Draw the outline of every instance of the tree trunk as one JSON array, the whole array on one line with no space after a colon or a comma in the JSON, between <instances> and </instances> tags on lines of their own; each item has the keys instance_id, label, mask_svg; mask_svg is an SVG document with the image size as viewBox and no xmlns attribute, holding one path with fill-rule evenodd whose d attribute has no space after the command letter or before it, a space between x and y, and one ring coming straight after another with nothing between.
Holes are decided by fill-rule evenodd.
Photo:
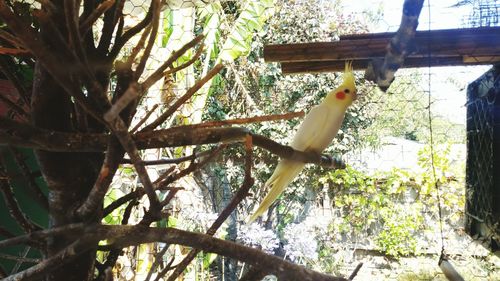
<instances>
[{"instance_id":1,"label":"tree trunk","mask_svg":"<svg viewBox=\"0 0 500 281\"><path fill-rule=\"evenodd\" d=\"M49 227L52 228L79 221L74 215L74 211L86 198L94 183L103 160L103 153L58 153L39 150L35 152L43 175L49 189ZM69 132L74 130L70 118L73 113L73 104L70 98L41 65L37 64L35 68L33 93L32 94L32 122L37 126L43 128ZM52 272L46 280L65 280L72 281L91 280L94 275L94 263L97 249L90 249L87 253L82 255L72 262ZM71 243L63 237L57 237L49 241L46 253L48 257L52 256ZM95 218L96 223L99 218Z\"/></svg>"}]
</instances>

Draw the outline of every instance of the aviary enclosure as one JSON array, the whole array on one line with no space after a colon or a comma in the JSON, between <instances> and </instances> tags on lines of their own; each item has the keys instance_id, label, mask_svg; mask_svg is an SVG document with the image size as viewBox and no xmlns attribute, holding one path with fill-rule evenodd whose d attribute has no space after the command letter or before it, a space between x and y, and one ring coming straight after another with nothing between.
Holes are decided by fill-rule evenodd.
<instances>
[{"instance_id":1,"label":"aviary enclosure","mask_svg":"<svg viewBox=\"0 0 500 281\"><path fill-rule=\"evenodd\" d=\"M0 0L0 191L0 277L4 280L307 280L477 280L499 280L500 211L499 206L499 90L500 30L498 26L499 1L354 1L228 1L188 1L60 0L14 1ZM339 84L345 61L353 61L360 98L352 105L334 142L321 154L297 151L287 146L305 113ZM280 157L310 163L256 224L244 223L267 191L261 189Z\"/></svg>"}]
</instances>

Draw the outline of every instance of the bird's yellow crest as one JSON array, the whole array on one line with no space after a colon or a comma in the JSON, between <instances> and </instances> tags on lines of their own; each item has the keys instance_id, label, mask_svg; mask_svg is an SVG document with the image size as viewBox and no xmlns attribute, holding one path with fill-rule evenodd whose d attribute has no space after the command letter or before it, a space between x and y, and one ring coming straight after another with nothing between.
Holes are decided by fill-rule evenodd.
<instances>
[{"instance_id":1,"label":"bird's yellow crest","mask_svg":"<svg viewBox=\"0 0 500 281\"><path fill-rule=\"evenodd\" d=\"M351 105L353 101L357 99L357 93L355 83L355 77L353 73L352 62L345 62L345 71L343 75L343 80L342 84L335 89L330 92L324 102L331 104L335 104L345 106Z\"/></svg>"}]
</instances>

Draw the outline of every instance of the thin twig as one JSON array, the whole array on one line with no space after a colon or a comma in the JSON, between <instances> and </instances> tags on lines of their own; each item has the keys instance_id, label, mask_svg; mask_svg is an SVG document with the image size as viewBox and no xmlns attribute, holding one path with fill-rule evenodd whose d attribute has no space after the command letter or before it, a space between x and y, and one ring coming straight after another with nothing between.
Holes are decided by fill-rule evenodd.
<instances>
[{"instance_id":1,"label":"thin twig","mask_svg":"<svg viewBox=\"0 0 500 281\"><path fill-rule=\"evenodd\" d=\"M130 131L132 134L136 132L149 118L159 106L159 104L155 104L144 116Z\"/></svg>"},{"instance_id":2,"label":"thin twig","mask_svg":"<svg viewBox=\"0 0 500 281\"><path fill-rule=\"evenodd\" d=\"M7 177L0 179L0 190L3 195L5 203L9 211L10 215L26 233L30 233L42 229L34 223L24 214L19 205L16 199L10 183ZM3 176L7 174L3 163L0 163L0 172Z\"/></svg>"},{"instance_id":3,"label":"thin twig","mask_svg":"<svg viewBox=\"0 0 500 281\"><path fill-rule=\"evenodd\" d=\"M177 265L173 266L172 265L175 260L175 254L170 260L163 270L160 271L157 275L154 281L158 281L164 277L168 272L169 271L177 267Z\"/></svg>"},{"instance_id":4,"label":"thin twig","mask_svg":"<svg viewBox=\"0 0 500 281\"><path fill-rule=\"evenodd\" d=\"M205 84L209 81L217 74L222 70L224 64L217 64L213 69L208 72L206 76L196 82L191 88L187 90L185 94L181 97L165 112L161 115L154 121L150 124L141 130L141 132L150 131L154 129L164 122L181 106L189 99Z\"/></svg>"},{"instance_id":5,"label":"thin twig","mask_svg":"<svg viewBox=\"0 0 500 281\"><path fill-rule=\"evenodd\" d=\"M140 91L140 87L138 83L133 82L129 86L125 92L118 99L104 115L104 119L108 121L108 120L112 120L116 119L119 115L132 101L136 100L138 96Z\"/></svg>"},{"instance_id":6,"label":"thin twig","mask_svg":"<svg viewBox=\"0 0 500 281\"><path fill-rule=\"evenodd\" d=\"M2 94L0 96L0 102L2 102L5 104L23 119L26 119L30 117L28 113L20 106Z\"/></svg>"},{"instance_id":7,"label":"thin twig","mask_svg":"<svg viewBox=\"0 0 500 281\"><path fill-rule=\"evenodd\" d=\"M33 258L22 257L16 256L0 253L0 258L11 260L24 263L38 263L42 260L41 259Z\"/></svg>"},{"instance_id":8,"label":"thin twig","mask_svg":"<svg viewBox=\"0 0 500 281\"><path fill-rule=\"evenodd\" d=\"M101 273L105 273L107 268L113 268L115 265L119 257L122 253L122 248L115 248L110 251L106 259L106 261L102 266L103 269L104 267L104 271ZM132 212L132 208L138 205L139 204L138 200L134 200L130 202L129 203L125 209L123 214L121 224L123 225L127 225L129 221L130 216Z\"/></svg>"},{"instance_id":9,"label":"thin twig","mask_svg":"<svg viewBox=\"0 0 500 281\"><path fill-rule=\"evenodd\" d=\"M149 281L151 279L152 275L157 268L163 260L163 257L164 255L167 251L169 247L169 245L165 245L159 252L155 254L154 259L154 261L149 270L147 275L145 279L145 281Z\"/></svg>"},{"instance_id":10,"label":"thin twig","mask_svg":"<svg viewBox=\"0 0 500 281\"><path fill-rule=\"evenodd\" d=\"M239 125L251 123L257 123L269 121L287 120L299 117L303 117L305 114L303 110L299 112L293 112L282 114L269 115L252 117L227 120L211 121L206 122L198 124L194 124L176 127L172 127L175 128L185 127L188 128L202 128L215 127L219 127L238 124Z\"/></svg>"},{"instance_id":11,"label":"thin twig","mask_svg":"<svg viewBox=\"0 0 500 281\"><path fill-rule=\"evenodd\" d=\"M74 0L64 0L64 12L68 34L69 42L69 47L75 50L77 56L83 63L87 63L86 55L84 50L82 44L79 27L79 22Z\"/></svg>"},{"instance_id":12,"label":"thin twig","mask_svg":"<svg viewBox=\"0 0 500 281\"><path fill-rule=\"evenodd\" d=\"M0 30L0 38L4 39L6 41L10 44L16 49L25 49L21 41L16 37L8 32L4 30Z\"/></svg>"},{"instance_id":13,"label":"thin twig","mask_svg":"<svg viewBox=\"0 0 500 281\"><path fill-rule=\"evenodd\" d=\"M353 271L349 277L348 280L353 280L356 276L363 265L363 263L359 263Z\"/></svg>"},{"instance_id":14,"label":"thin twig","mask_svg":"<svg viewBox=\"0 0 500 281\"><path fill-rule=\"evenodd\" d=\"M20 171L23 177L27 182L30 190L36 199L36 200L45 210L49 210L49 206L47 198L40 188L40 187L37 183L35 178L32 174L30 169L26 163L24 159L24 155L19 151L15 148L9 146L9 149L14 157L14 160Z\"/></svg>"},{"instance_id":15,"label":"thin twig","mask_svg":"<svg viewBox=\"0 0 500 281\"><path fill-rule=\"evenodd\" d=\"M137 81L143 73L146 65L146 63L149 58L157 36L159 26L160 18L161 7L165 0L152 0L153 12L153 17L151 25L152 26L147 45L139 62L135 70L134 74Z\"/></svg>"},{"instance_id":16,"label":"thin twig","mask_svg":"<svg viewBox=\"0 0 500 281\"><path fill-rule=\"evenodd\" d=\"M20 78L15 74L15 70L14 72L11 67L15 65L13 60L9 57L1 56L0 59L0 70L11 83L13 84L17 91L21 99L24 103L25 105L29 105L30 104L29 99L30 101L30 94L24 86Z\"/></svg>"},{"instance_id":17,"label":"thin twig","mask_svg":"<svg viewBox=\"0 0 500 281\"><path fill-rule=\"evenodd\" d=\"M242 185L215 221L206 232L207 235L213 236L220 227L236 208L241 201L248 196L250 188L252 187L254 181L251 176L252 162L252 157L253 153L252 150L253 146L252 141L252 137L249 135L247 135L245 143L245 149L246 153L245 162L245 176ZM200 251L200 249L192 249L177 266L174 271L169 277L166 281L172 281L176 280L179 276L192 261Z\"/></svg>"},{"instance_id":18,"label":"thin twig","mask_svg":"<svg viewBox=\"0 0 500 281\"><path fill-rule=\"evenodd\" d=\"M92 12L87 18L80 22L80 29L79 27L80 34L86 34L92 25L96 22L98 18L114 5L115 1L116 0L105 0L105 1L99 4Z\"/></svg>"},{"instance_id":19,"label":"thin twig","mask_svg":"<svg viewBox=\"0 0 500 281\"><path fill-rule=\"evenodd\" d=\"M121 35L116 38L113 46L109 54L109 58L114 60L119 53L120 51L127 42L134 36L149 25L153 17L153 5L151 4L146 15L143 20L136 25L126 31Z\"/></svg>"},{"instance_id":20,"label":"thin twig","mask_svg":"<svg viewBox=\"0 0 500 281\"><path fill-rule=\"evenodd\" d=\"M209 154L213 152L209 151L204 151L202 152L197 152L187 156L171 159L163 159L155 160L143 161L143 164L147 166L150 165L156 165L173 164L177 164L188 161L191 161L201 157ZM122 164L132 164L132 161L129 159L123 159Z\"/></svg>"},{"instance_id":21,"label":"thin twig","mask_svg":"<svg viewBox=\"0 0 500 281\"><path fill-rule=\"evenodd\" d=\"M151 24L146 27L142 33L140 38L137 44L135 45L127 59L127 60L126 64L130 67L131 67L140 51L144 48L144 45L146 40L150 34L151 32L152 25Z\"/></svg>"},{"instance_id":22,"label":"thin twig","mask_svg":"<svg viewBox=\"0 0 500 281\"><path fill-rule=\"evenodd\" d=\"M202 34L201 34L183 46L178 50L172 53L172 55L152 74L142 82L143 89L147 89L159 80L164 77L164 71L168 68L180 57L186 52L204 39L206 37Z\"/></svg>"}]
</instances>

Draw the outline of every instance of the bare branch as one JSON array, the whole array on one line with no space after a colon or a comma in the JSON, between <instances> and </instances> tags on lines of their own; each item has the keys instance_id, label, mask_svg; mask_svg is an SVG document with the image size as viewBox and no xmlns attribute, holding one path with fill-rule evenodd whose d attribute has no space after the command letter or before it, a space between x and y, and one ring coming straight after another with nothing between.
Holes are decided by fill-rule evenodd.
<instances>
[{"instance_id":1,"label":"bare branch","mask_svg":"<svg viewBox=\"0 0 500 281\"><path fill-rule=\"evenodd\" d=\"M11 109L23 119L28 119L29 117L28 113L20 106L2 94L1 96L0 94L0 102L4 103L10 109Z\"/></svg>"},{"instance_id":2,"label":"bare branch","mask_svg":"<svg viewBox=\"0 0 500 281\"><path fill-rule=\"evenodd\" d=\"M6 41L14 47L16 48L14 49L25 49L23 44L19 40L18 38L8 32L4 30L0 30L0 38L4 39Z\"/></svg>"},{"instance_id":3,"label":"bare branch","mask_svg":"<svg viewBox=\"0 0 500 281\"><path fill-rule=\"evenodd\" d=\"M295 150L288 146L282 145L268 138L252 133L248 130L240 127L220 128L205 128L187 129L183 127L173 128L153 131L149 131L135 134L133 138L136 144L138 149L143 149L185 146L218 143L243 142L247 134L252 135L254 145L267 150L283 158L307 163L311 163L328 168L343 168L345 165L341 160L327 155L310 152L303 152ZM0 131L0 144L10 144L16 146L30 147L52 151L69 152L67 151L95 152L104 150L109 136L102 134L79 134L58 132L40 129L4 118L0 117L0 128L9 130L2 134Z\"/></svg>"},{"instance_id":4,"label":"bare branch","mask_svg":"<svg viewBox=\"0 0 500 281\"><path fill-rule=\"evenodd\" d=\"M159 106L159 104L155 104L144 116L130 131L131 133L135 133L149 118Z\"/></svg>"},{"instance_id":5,"label":"bare branch","mask_svg":"<svg viewBox=\"0 0 500 281\"><path fill-rule=\"evenodd\" d=\"M49 208L48 202L47 198L40 188L30 170L24 159L23 154L15 148L9 146L9 149L14 157L14 160L20 171L24 179L27 181L29 189L32 193L39 204L41 206L46 210L50 209Z\"/></svg>"},{"instance_id":6,"label":"bare branch","mask_svg":"<svg viewBox=\"0 0 500 281\"><path fill-rule=\"evenodd\" d=\"M150 211L155 214L159 213L160 209L158 198L155 193L153 187L152 183L147 172L137 149L137 147L131 135L128 133L127 128L120 116L116 116L113 120L110 116L105 116L107 122L109 127L112 128L114 134L121 144L131 159L141 181L144 186L146 193L150 202Z\"/></svg>"},{"instance_id":7,"label":"bare branch","mask_svg":"<svg viewBox=\"0 0 500 281\"><path fill-rule=\"evenodd\" d=\"M376 59L372 60L365 72L365 78L376 83L384 91L389 87L394 79L395 72L403 65L405 59L413 49L413 42L418 24L418 20L423 4L424 0L405 0L403 6L403 14L400 26L395 36L391 40L387 48L387 52L383 61L380 59Z\"/></svg>"},{"instance_id":8,"label":"bare branch","mask_svg":"<svg viewBox=\"0 0 500 281\"><path fill-rule=\"evenodd\" d=\"M346 278L328 276L288 262L279 257L269 255L259 250L241 245L230 241L221 240L208 235L196 233L170 228L157 228L138 225L134 226L124 225L117 226L105 225L93 225L74 224L49 230L40 231L21 237L27 240L29 236L36 236L46 238L52 237L58 233L71 234L76 240L60 252L38 264L26 270L11 276L3 280L10 281L19 280L23 278L37 278L49 271L64 265L96 245L99 240L115 241L112 245L101 247L105 249L122 248L146 243L159 242L170 244L176 244L194 248L207 252L214 253L241 261L253 266L263 269L283 280L346 281ZM9 239L6 241L0 241L0 247L11 244L14 239ZM83 237L80 233L85 233Z\"/></svg>"},{"instance_id":9,"label":"bare branch","mask_svg":"<svg viewBox=\"0 0 500 281\"><path fill-rule=\"evenodd\" d=\"M114 44L108 56L112 59L116 58L123 46L134 36L149 25L153 17L153 5L151 4L146 15L143 20L133 27L128 30L122 35L117 34L117 36Z\"/></svg>"},{"instance_id":10,"label":"bare branch","mask_svg":"<svg viewBox=\"0 0 500 281\"><path fill-rule=\"evenodd\" d=\"M164 76L164 72L167 68L171 67L174 62L185 53L192 48L202 41L206 37L202 34L196 37L192 40L183 46L177 51L173 52L169 59L162 64L153 74L144 80L143 84L142 82L143 89L147 89L150 87Z\"/></svg>"},{"instance_id":11,"label":"bare branch","mask_svg":"<svg viewBox=\"0 0 500 281\"><path fill-rule=\"evenodd\" d=\"M99 4L92 12L88 17L80 22L80 29L79 27L80 34L86 34L92 25L96 22L98 18L114 5L115 1L116 0L105 0L105 1Z\"/></svg>"},{"instance_id":12,"label":"bare branch","mask_svg":"<svg viewBox=\"0 0 500 281\"><path fill-rule=\"evenodd\" d=\"M79 256L93 246L99 241L94 238L88 235L84 235L83 237L77 240L69 245L60 252L25 270L16 274L11 275L2 280L5 281L32 280L40 278L46 275L47 273L68 263Z\"/></svg>"},{"instance_id":13,"label":"bare branch","mask_svg":"<svg viewBox=\"0 0 500 281\"><path fill-rule=\"evenodd\" d=\"M252 162L252 149L253 145L251 135L246 135L245 146L246 155L245 162L245 176L242 185L225 208L222 211L218 217L215 221L206 232L207 235L213 236L220 227L236 208L239 203L249 194L249 191L252 186L254 181L251 176ZM192 249L177 266L174 271L169 277L166 281L172 281L176 280L179 276L192 261L200 251L200 249Z\"/></svg>"},{"instance_id":14,"label":"bare branch","mask_svg":"<svg viewBox=\"0 0 500 281\"><path fill-rule=\"evenodd\" d=\"M354 279L363 265L363 263L359 263L353 271L349 277L348 280L350 280L350 281Z\"/></svg>"},{"instance_id":15,"label":"bare branch","mask_svg":"<svg viewBox=\"0 0 500 281\"><path fill-rule=\"evenodd\" d=\"M123 157L124 152L116 138L111 138L108 143L108 147L106 155L98 176L86 200L75 212L76 216L80 218L88 218L98 210L101 208L103 201L111 183L115 173L119 166L120 161Z\"/></svg>"},{"instance_id":16,"label":"bare branch","mask_svg":"<svg viewBox=\"0 0 500 281\"><path fill-rule=\"evenodd\" d=\"M5 47L0 47L0 55L9 55L18 56L25 55L29 54L29 51L24 49L13 48Z\"/></svg>"},{"instance_id":17,"label":"bare branch","mask_svg":"<svg viewBox=\"0 0 500 281\"><path fill-rule=\"evenodd\" d=\"M9 27L23 43L25 47L33 53L58 84L62 86L66 92L70 95L91 115L97 120L102 121L101 114L97 113L93 107L88 102L82 91L72 81L66 68L62 69L60 62L62 54L57 55L46 46L44 42L37 32L26 23L21 20L16 14L14 14L5 1L0 1L0 17ZM38 16L42 22L45 20L43 15L39 13ZM55 34L54 38L58 39L60 35ZM47 28L51 28L49 23ZM64 40L61 44L65 45ZM69 58L67 58L69 63Z\"/></svg>"},{"instance_id":18,"label":"bare branch","mask_svg":"<svg viewBox=\"0 0 500 281\"><path fill-rule=\"evenodd\" d=\"M150 56L152 49L157 38L158 29L160 20L161 4L163 4L165 0L152 0L153 12L153 17L151 27L151 31L149 35L148 44L147 44L140 61L136 69L134 74L136 79L139 79L145 69L146 63Z\"/></svg>"},{"instance_id":19,"label":"bare branch","mask_svg":"<svg viewBox=\"0 0 500 281\"><path fill-rule=\"evenodd\" d=\"M112 106L109 110L109 111L104 114L104 119L108 121L109 120L113 120L119 117L120 112L124 110L132 101L136 100L139 95L140 89L140 85L134 82L129 85L129 86L125 92L118 99Z\"/></svg>"},{"instance_id":20,"label":"bare branch","mask_svg":"<svg viewBox=\"0 0 500 281\"><path fill-rule=\"evenodd\" d=\"M177 266L172 266L172 265L175 260L175 254L170 260L162 271L158 273L158 274L155 279L155 281L158 281L165 276L168 272L169 271L175 268Z\"/></svg>"},{"instance_id":21,"label":"bare branch","mask_svg":"<svg viewBox=\"0 0 500 281\"><path fill-rule=\"evenodd\" d=\"M144 30L142 33L140 38L138 42L134 47L131 52L131 53L127 59L127 63L128 67L131 67L135 60L137 56L144 46L146 40L150 34L151 32L152 25L148 25Z\"/></svg>"},{"instance_id":22,"label":"bare branch","mask_svg":"<svg viewBox=\"0 0 500 281\"><path fill-rule=\"evenodd\" d=\"M28 233L42 229L32 222L22 211L16 199L10 183L8 179L6 170L3 163L0 163L0 173L3 177L0 181L0 189L2 193L7 207L11 216L26 233ZM4 162L4 159L1 160Z\"/></svg>"},{"instance_id":23,"label":"bare branch","mask_svg":"<svg viewBox=\"0 0 500 281\"><path fill-rule=\"evenodd\" d=\"M252 117L227 120L210 121L198 124L187 125L181 127L198 128L219 127L238 124L238 125L252 123L271 121L283 120L287 120L299 117L303 117L305 114L303 110L299 112L293 112L282 114L268 115Z\"/></svg>"},{"instance_id":24,"label":"bare branch","mask_svg":"<svg viewBox=\"0 0 500 281\"><path fill-rule=\"evenodd\" d=\"M41 259L16 256L0 253L0 258L11 260L24 263L38 263L42 260Z\"/></svg>"},{"instance_id":25,"label":"bare branch","mask_svg":"<svg viewBox=\"0 0 500 281\"><path fill-rule=\"evenodd\" d=\"M112 239L116 242L109 247L123 247L145 243L157 242L161 242L169 244L177 244L195 248L207 252L214 253L241 261L254 266L268 270L269 274L272 274L283 280L320 281L346 281L345 278L329 276L286 261L279 257L266 254L259 250L241 245L230 241L221 240L205 234L199 234L171 228L147 228L139 226L96 226L95 235L102 234L99 239Z\"/></svg>"},{"instance_id":26,"label":"bare branch","mask_svg":"<svg viewBox=\"0 0 500 281\"><path fill-rule=\"evenodd\" d=\"M16 75L14 70L12 70L11 66L14 65L14 61L10 58L5 56L0 56L0 70L5 76L13 85L16 89L22 101L27 105L30 105L29 100L30 94L24 86L20 78Z\"/></svg>"},{"instance_id":27,"label":"bare branch","mask_svg":"<svg viewBox=\"0 0 500 281\"><path fill-rule=\"evenodd\" d=\"M222 64L217 64L213 69L208 72L206 76L196 82L191 88L187 90L185 94L181 97L165 112L161 115L153 122L140 131L150 131L154 129L167 120L172 114L198 91L202 86L213 78L217 74L222 70L223 66Z\"/></svg>"}]
</instances>

